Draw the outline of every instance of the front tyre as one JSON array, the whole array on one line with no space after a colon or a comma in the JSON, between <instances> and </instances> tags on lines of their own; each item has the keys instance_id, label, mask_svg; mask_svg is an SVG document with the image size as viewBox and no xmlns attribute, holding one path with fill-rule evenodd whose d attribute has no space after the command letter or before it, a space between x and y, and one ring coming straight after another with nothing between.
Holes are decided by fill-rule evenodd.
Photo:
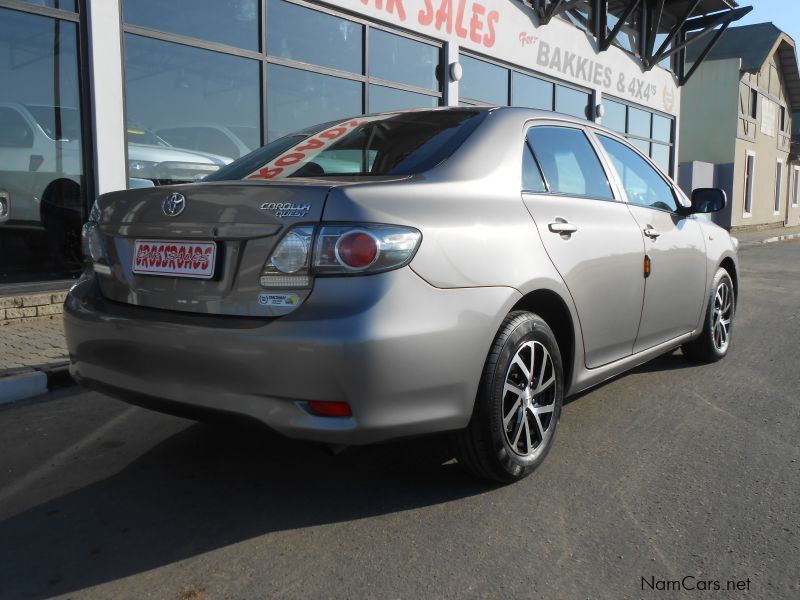
<instances>
[{"instance_id":1,"label":"front tyre","mask_svg":"<svg viewBox=\"0 0 800 600\"><path fill-rule=\"evenodd\" d=\"M725 357L728 352L730 345L736 306L736 299L732 280L727 270L721 267L715 275L706 309L706 314L701 335L683 346L683 352L686 357L694 361L708 363L715 362Z\"/></svg>"},{"instance_id":2,"label":"front tyre","mask_svg":"<svg viewBox=\"0 0 800 600\"><path fill-rule=\"evenodd\" d=\"M486 361L472 417L467 429L454 433L454 442L458 462L470 472L480 477L508 483L523 479L542 463L553 443L561 412L564 390L563 368L559 349L552 331L544 320L530 312L514 311L506 317L496 337Z\"/></svg>"}]
</instances>

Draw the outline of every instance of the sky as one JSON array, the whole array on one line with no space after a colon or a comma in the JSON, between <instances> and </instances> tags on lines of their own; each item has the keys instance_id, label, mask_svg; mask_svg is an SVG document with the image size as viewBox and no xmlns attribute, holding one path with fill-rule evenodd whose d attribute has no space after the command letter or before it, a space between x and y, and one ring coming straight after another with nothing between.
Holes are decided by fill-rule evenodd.
<instances>
[{"instance_id":1,"label":"sky","mask_svg":"<svg viewBox=\"0 0 800 600\"><path fill-rule=\"evenodd\" d=\"M736 26L766 22L772 22L794 39L796 43L800 44L800 0L737 0L738 6L752 6L753 10L743 18L731 25Z\"/></svg>"}]
</instances>

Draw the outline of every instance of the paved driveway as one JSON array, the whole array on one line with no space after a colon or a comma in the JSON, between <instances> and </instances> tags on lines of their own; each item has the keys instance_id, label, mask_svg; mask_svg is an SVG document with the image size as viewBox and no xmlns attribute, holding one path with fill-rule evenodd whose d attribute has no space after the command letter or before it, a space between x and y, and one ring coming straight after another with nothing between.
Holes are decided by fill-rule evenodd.
<instances>
[{"instance_id":1,"label":"paved driveway","mask_svg":"<svg viewBox=\"0 0 800 600\"><path fill-rule=\"evenodd\" d=\"M251 429L218 429L134 408L103 396L73 388L0 410L0 597L147 598L345 598L510 597L575 598L703 597L702 592L675 594L673 581L700 588L707 579L750 589L714 597L800 598L800 369L800 241L744 249L741 303L731 355L719 365L691 366L677 351L571 401L565 408L562 427L552 453L539 472L517 485L499 487L471 480L452 463L443 440L436 438L350 449L335 457L314 445L288 441Z\"/></svg>"}]
</instances>

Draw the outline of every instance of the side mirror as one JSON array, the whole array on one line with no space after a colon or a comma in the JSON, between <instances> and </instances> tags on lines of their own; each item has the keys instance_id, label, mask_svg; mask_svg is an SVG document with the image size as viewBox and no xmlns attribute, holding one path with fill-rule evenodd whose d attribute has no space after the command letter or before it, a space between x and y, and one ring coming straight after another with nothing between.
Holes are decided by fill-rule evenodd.
<instances>
[{"instance_id":1,"label":"side mirror","mask_svg":"<svg viewBox=\"0 0 800 600\"><path fill-rule=\"evenodd\" d=\"M724 190L716 188L697 188L692 193L691 200L693 213L712 213L717 212L725 208L727 201L726 194Z\"/></svg>"}]
</instances>

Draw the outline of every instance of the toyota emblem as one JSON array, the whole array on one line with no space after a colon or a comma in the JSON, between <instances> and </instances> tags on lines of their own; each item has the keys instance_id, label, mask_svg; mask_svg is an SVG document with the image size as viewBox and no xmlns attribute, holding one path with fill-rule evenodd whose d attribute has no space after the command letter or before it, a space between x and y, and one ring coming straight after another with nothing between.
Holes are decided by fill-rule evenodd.
<instances>
[{"instance_id":1,"label":"toyota emblem","mask_svg":"<svg viewBox=\"0 0 800 600\"><path fill-rule=\"evenodd\" d=\"M167 196L162 203L162 211L166 216L173 217L180 215L184 211L186 204L186 199L182 194L175 192Z\"/></svg>"}]
</instances>

